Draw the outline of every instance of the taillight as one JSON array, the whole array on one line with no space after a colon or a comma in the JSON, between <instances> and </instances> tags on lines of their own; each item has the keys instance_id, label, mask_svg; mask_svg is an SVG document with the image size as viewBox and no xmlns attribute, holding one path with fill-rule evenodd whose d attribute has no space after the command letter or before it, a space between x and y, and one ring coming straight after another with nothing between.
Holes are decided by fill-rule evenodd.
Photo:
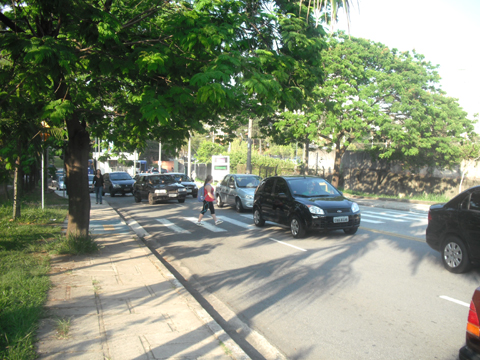
<instances>
[{"instance_id":1,"label":"taillight","mask_svg":"<svg viewBox=\"0 0 480 360\"><path fill-rule=\"evenodd\" d=\"M431 211L429 209L428 216L428 221L429 223L432 219Z\"/></svg>"},{"instance_id":2,"label":"taillight","mask_svg":"<svg viewBox=\"0 0 480 360\"><path fill-rule=\"evenodd\" d=\"M476 308L473 302L474 301L471 301L469 313L468 318L467 328L467 332L473 335L478 338L480 337L480 324L477 313Z\"/></svg>"}]
</instances>

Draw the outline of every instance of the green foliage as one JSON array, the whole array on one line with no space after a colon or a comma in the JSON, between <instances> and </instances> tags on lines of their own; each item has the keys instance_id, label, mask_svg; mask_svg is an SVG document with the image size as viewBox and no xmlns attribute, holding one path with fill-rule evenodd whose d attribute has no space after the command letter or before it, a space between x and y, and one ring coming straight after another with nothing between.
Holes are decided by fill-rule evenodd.
<instances>
[{"instance_id":1,"label":"green foliage","mask_svg":"<svg viewBox=\"0 0 480 360\"><path fill-rule=\"evenodd\" d=\"M282 134L289 134L300 141L313 141L318 145L336 151L335 172L339 172L340 160L346 149L354 143L359 147L368 148L374 158L402 161L405 166L451 166L461 159L460 145L471 140L474 135L472 122L466 118L466 114L459 106L455 99L447 97L438 87L439 76L435 66L424 60L423 56L416 53L402 52L368 40L355 38L339 33L329 38L327 47L322 51L321 57L326 77L324 83L316 89L301 111L287 111L275 125L275 129Z\"/></svg>"},{"instance_id":2,"label":"green foliage","mask_svg":"<svg viewBox=\"0 0 480 360\"><path fill-rule=\"evenodd\" d=\"M198 147L196 158L197 156L197 162L202 163L208 164L212 162L212 156L217 155L227 155L225 147L219 144L205 141Z\"/></svg>"}]
</instances>

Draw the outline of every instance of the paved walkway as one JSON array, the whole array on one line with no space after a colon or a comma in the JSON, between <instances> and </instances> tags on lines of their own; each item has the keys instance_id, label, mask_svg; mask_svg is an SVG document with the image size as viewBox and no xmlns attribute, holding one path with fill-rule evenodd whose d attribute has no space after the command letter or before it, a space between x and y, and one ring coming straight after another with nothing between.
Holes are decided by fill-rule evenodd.
<instances>
[{"instance_id":1,"label":"paved walkway","mask_svg":"<svg viewBox=\"0 0 480 360\"><path fill-rule=\"evenodd\" d=\"M109 359L113 360L128 359L203 359L250 359L138 238L105 200L103 205L92 205L90 229L102 249L96 254L88 256L56 256L52 259L50 276L53 286L49 292L46 306L47 316L41 323L38 332L37 351L40 359L80 359L84 360ZM65 336L59 329L59 324L66 324L69 331Z\"/></svg>"}]
</instances>

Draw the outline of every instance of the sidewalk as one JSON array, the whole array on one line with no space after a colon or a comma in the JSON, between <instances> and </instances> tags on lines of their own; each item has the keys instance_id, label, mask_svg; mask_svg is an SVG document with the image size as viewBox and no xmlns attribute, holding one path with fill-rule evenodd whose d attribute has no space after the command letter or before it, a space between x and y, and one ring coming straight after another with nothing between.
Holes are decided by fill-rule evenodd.
<instances>
[{"instance_id":1,"label":"sidewalk","mask_svg":"<svg viewBox=\"0 0 480 360\"><path fill-rule=\"evenodd\" d=\"M46 307L47 317L42 320L38 333L37 351L40 359L127 360L138 359L196 359L209 360L250 359L138 238L105 200L103 205L92 204L90 230L102 248L99 253L87 256L56 256L52 259L50 276L53 286L49 292ZM69 331L65 337L57 330L60 320L68 324Z\"/></svg>"}]
</instances>

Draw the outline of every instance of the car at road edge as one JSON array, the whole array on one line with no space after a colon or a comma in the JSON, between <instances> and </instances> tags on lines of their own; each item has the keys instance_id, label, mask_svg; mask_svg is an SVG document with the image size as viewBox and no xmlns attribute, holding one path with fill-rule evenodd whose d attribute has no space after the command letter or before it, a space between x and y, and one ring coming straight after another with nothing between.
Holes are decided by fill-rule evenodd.
<instances>
[{"instance_id":1,"label":"car at road edge","mask_svg":"<svg viewBox=\"0 0 480 360\"><path fill-rule=\"evenodd\" d=\"M130 175L126 172L120 172L116 172L106 173L103 175L104 179L104 193L110 193L110 196L113 197L117 194L125 195L127 193L133 193L133 185L135 182Z\"/></svg>"},{"instance_id":2,"label":"car at road edge","mask_svg":"<svg viewBox=\"0 0 480 360\"><path fill-rule=\"evenodd\" d=\"M459 351L459 356L460 360L480 360L480 322L478 310L476 309L480 310L480 286L474 292L470 305L469 312L467 320L466 337L466 343Z\"/></svg>"},{"instance_id":3,"label":"car at road edge","mask_svg":"<svg viewBox=\"0 0 480 360\"><path fill-rule=\"evenodd\" d=\"M462 273L468 271L474 263L480 262L480 186L474 186L464 191L446 203L435 204L430 206L428 217L428 225L426 231L426 241L429 246L435 250L440 252L443 264L446 269L453 273Z\"/></svg>"}]
</instances>

